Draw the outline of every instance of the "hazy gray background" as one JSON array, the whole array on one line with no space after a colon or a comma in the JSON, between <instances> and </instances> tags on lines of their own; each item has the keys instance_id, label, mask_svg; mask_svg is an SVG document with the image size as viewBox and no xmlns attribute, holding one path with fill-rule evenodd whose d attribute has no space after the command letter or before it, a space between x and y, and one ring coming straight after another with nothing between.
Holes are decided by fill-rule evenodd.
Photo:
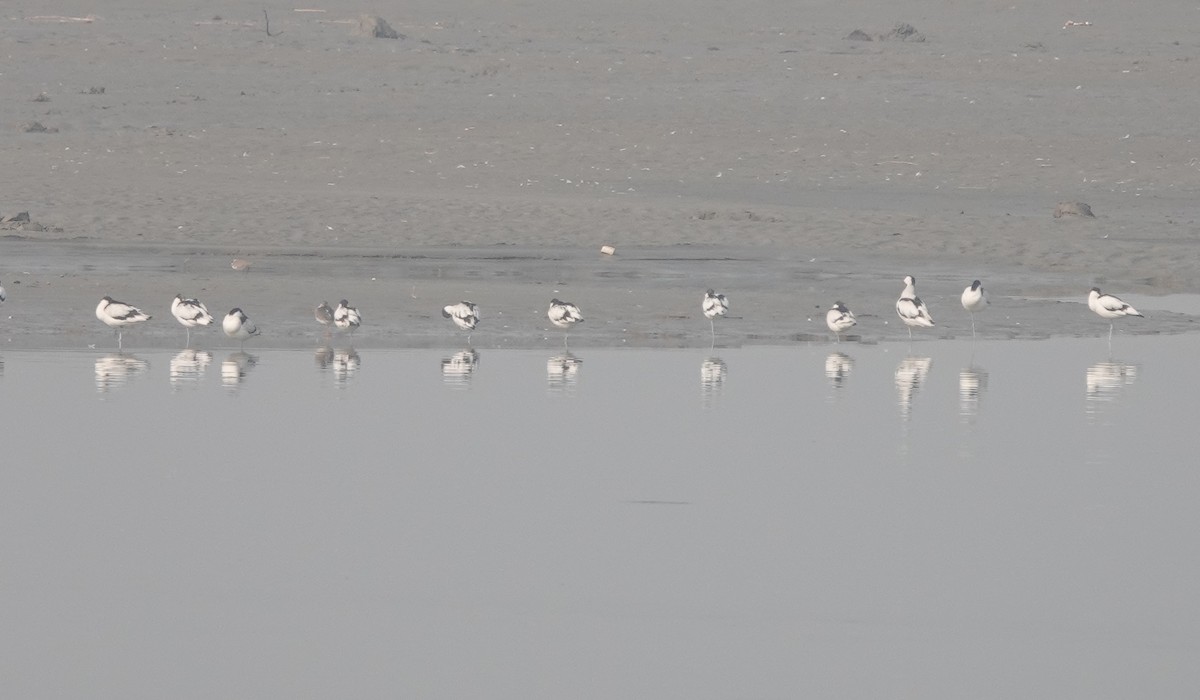
<instances>
[{"instance_id":1,"label":"hazy gray background","mask_svg":"<svg viewBox=\"0 0 1200 700\"><path fill-rule=\"evenodd\" d=\"M1200 681L1193 661L1200 646L1194 543L1197 487L1187 411L1197 372L1184 361L1191 337L1117 338L1112 359L1103 339L984 343L920 343L914 356L901 344L723 350L724 382L703 390L703 350L583 350L572 390L550 385L546 367L554 351L483 351L466 389L442 380L446 351L361 352L356 371L341 383L308 352L262 351L235 391L222 385L223 352L187 387L169 382L170 352L137 353L146 370L97 392L94 353L7 353L3 355L7 435L0 502L0 561L4 562L0 675L8 692L21 697L678 697L840 697L1185 696ZM838 349L854 362L839 389L825 376L826 357ZM959 378L967 367L985 380L974 400L963 403ZM929 370L914 388L900 366L927 357Z\"/></svg>"}]
</instances>

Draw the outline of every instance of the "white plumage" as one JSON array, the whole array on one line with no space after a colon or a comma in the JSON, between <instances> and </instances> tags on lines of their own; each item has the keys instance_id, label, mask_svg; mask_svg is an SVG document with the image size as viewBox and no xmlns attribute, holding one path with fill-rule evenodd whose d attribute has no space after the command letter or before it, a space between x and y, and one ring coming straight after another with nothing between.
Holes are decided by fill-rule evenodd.
<instances>
[{"instance_id":1,"label":"white plumage","mask_svg":"<svg viewBox=\"0 0 1200 700\"><path fill-rule=\"evenodd\" d=\"M348 305L348 300L342 299L335 310L333 316L333 320L336 327L342 330L349 330L352 332L360 326L362 321L362 317L357 309Z\"/></svg>"},{"instance_id":2,"label":"white plumage","mask_svg":"<svg viewBox=\"0 0 1200 700\"><path fill-rule=\"evenodd\" d=\"M478 308L475 304L469 301L461 301L459 303L443 307L442 312L443 317L447 318L453 321L455 325L461 329L469 332L475 329L480 319L479 315Z\"/></svg>"},{"instance_id":3,"label":"white plumage","mask_svg":"<svg viewBox=\"0 0 1200 700\"><path fill-rule=\"evenodd\" d=\"M916 278L910 275L904 278L905 287L896 303L896 310L899 317L909 328L910 339L911 341L912 327L933 327L934 323L925 305L916 294L915 286Z\"/></svg>"},{"instance_id":4,"label":"white plumage","mask_svg":"<svg viewBox=\"0 0 1200 700\"><path fill-rule=\"evenodd\" d=\"M213 322L213 318L204 304L193 298L184 298L181 294L177 294L171 305L171 313L187 331L187 341L190 346L190 329L199 326L208 326Z\"/></svg>"},{"instance_id":5,"label":"white plumage","mask_svg":"<svg viewBox=\"0 0 1200 700\"><path fill-rule=\"evenodd\" d=\"M972 330L973 338L975 337L975 321L974 317L975 313L983 311L989 303L982 284L979 280L974 280L970 286L964 289L961 298L962 305L971 315Z\"/></svg>"},{"instance_id":6,"label":"white plumage","mask_svg":"<svg viewBox=\"0 0 1200 700\"><path fill-rule=\"evenodd\" d=\"M716 294L713 289L708 289L705 294L702 301L702 310L704 317L711 320L726 314L729 307L729 303L727 297L723 294Z\"/></svg>"},{"instance_id":7,"label":"white plumage","mask_svg":"<svg viewBox=\"0 0 1200 700\"><path fill-rule=\"evenodd\" d=\"M984 310L988 304L988 300L982 284L979 280L974 280L971 285L965 288L961 297L961 302L965 310L974 313Z\"/></svg>"},{"instance_id":8,"label":"white plumage","mask_svg":"<svg viewBox=\"0 0 1200 700\"><path fill-rule=\"evenodd\" d=\"M1112 320L1118 318L1126 316L1134 316L1143 317L1143 315L1134 308L1117 297L1113 295L1101 293L1100 289L1095 287L1090 290L1088 298L1088 305L1090 309L1102 318L1110 320L1110 341L1112 335L1113 327Z\"/></svg>"},{"instance_id":9,"label":"white plumage","mask_svg":"<svg viewBox=\"0 0 1200 700\"><path fill-rule=\"evenodd\" d=\"M729 307L729 303L727 297L723 294L717 294L711 288L706 291L702 301L702 312L705 318L710 319L710 330L712 334L713 343L715 346L715 329L714 318L726 315Z\"/></svg>"},{"instance_id":10,"label":"white plumage","mask_svg":"<svg viewBox=\"0 0 1200 700\"><path fill-rule=\"evenodd\" d=\"M547 315L552 324L561 329L568 329L575 324L580 323L584 320L579 308L574 304L561 301L556 298L551 300ZM564 332L564 347L567 342L567 334Z\"/></svg>"},{"instance_id":11,"label":"white plumage","mask_svg":"<svg viewBox=\"0 0 1200 700\"><path fill-rule=\"evenodd\" d=\"M0 302L2 302L6 300L6 292L2 284L0 284Z\"/></svg>"},{"instance_id":12,"label":"white plumage","mask_svg":"<svg viewBox=\"0 0 1200 700\"><path fill-rule=\"evenodd\" d=\"M223 320L222 325L223 330L228 337L238 340L244 345L245 340L260 333L253 321L239 308L234 308L227 314Z\"/></svg>"},{"instance_id":13,"label":"white plumage","mask_svg":"<svg viewBox=\"0 0 1200 700\"><path fill-rule=\"evenodd\" d=\"M123 349L122 342L122 328L149 320L151 316L144 313L139 309L131 305L114 300L109 296L104 296L96 308L96 317L111 328L117 329L119 349Z\"/></svg>"},{"instance_id":14,"label":"white plumage","mask_svg":"<svg viewBox=\"0 0 1200 700\"><path fill-rule=\"evenodd\" d=\"M840 333L856 325L857 321L853 314L841 301L837 301L833 307L826 313L826 323L828 328L834 333L840 343Z\"/></svg>"},{"instance_id":15,"label":"white plumage","mask_svg":"<svg viewBox=\"0 0 1200 700\"><path fill-rule=\"evenodd\" d=\"M552 299L547 314L549 319L554 326L561 328L568 328L577 323L583 322L583 318L579 308L574 304L561 301L557 299Z\"/></svg>"}]
</instances>

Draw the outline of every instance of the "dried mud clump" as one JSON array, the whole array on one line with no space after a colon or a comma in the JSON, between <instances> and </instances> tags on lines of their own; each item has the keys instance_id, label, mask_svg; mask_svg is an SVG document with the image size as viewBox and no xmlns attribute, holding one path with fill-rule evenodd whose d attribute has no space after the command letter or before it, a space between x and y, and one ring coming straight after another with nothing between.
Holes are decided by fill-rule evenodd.
<instances>
[{"instance_id":1,"label":"dried mud clump","mask_svg":"<svg viewBox=\"0 0 1200 700\"><path fill-rule=\"evenodd\" d=\"M43 231L62 232L61 228L48 226L32 221L30 215L26 210L15 214L7 215L0 215L0 230L13 231L24 231L39 232Z\"/></svg>"},{"instance_id":2,"label":"dried mud clump","mask_svg":"<svg viewBox=\"0 0 1200 700\"><path fill-rule=\"evenodd\" d=\"M915 42L924 42L927 38L909 23L899 23L886 33L870 34L861 29L856 29L846 36L845 40L860 41L892 41Z\"/></svg>"},{"instance_id":3,"label":"dried mud clump","mask_svg":"<svg viewBox=\"0 0 1200 700\"><path fill-rule=\"evenodd\" d=\"M405 38L397 32L381 17L368 15L364 14L359 17L357 24L353 31L354 35L363 37L395 39Z\"/></svg>"},{"instance_id":4,"label":"dried mud clump","mask_svg":"<svg viewBox=\"0 0 1200 700\"><path fill-rule=\"evenodd\" d=\"M19 128L25 133L57 133L58 129L54 127L47 127L36 121L22 123Z\"/></svg>"},{"instance_id":5,"label":"dried mud clump","mask_svg":"<svg viewBox=\"0 0 1200 700\"><path fill-rule=\"evenodd\" d=\"M1057 204L1053 213L1054 218L1058 219L1065 216L1074 217L1095 218L1093 212L1088 204L1080 202L1061 202Z\"/></svg>"}]
</instances>

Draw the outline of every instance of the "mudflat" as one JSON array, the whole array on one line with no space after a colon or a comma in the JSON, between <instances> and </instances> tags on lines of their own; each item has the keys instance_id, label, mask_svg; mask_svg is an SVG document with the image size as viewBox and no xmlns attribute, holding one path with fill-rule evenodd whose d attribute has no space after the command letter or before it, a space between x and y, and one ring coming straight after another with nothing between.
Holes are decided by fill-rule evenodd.
<instances>
[{"instance_id":1,"label":"mudflat","mask_svg":"<svg viewBox=\"0 0 1200 700\"><path fill-rule=\"evenodd\" d=\"M458 341L439 306L468 298L483 307L476 344L533 346L558 337L543 315L552 295L576 302L589 320L571 336L582 344L688 345L709 335L698 302L708 286L730 295L732 312L717 325L719 343L777 342L826 335L822 311L841 299L859 315L863 339L904 336L891 308L905 274L914 274L944 338L970 331L956 295L975 278L982 278L994 301L978 328L992 338L1105 333L1108 327L1081 305L1088 289L1155 295L1195 292L1200 166L1191 135L1200 79L1194 67L1193 8L1087 7L1055 2L1028 8L931 7L915 2L847 6L843 3L608 2L581 7L556 3L384 3L373 8L401 37L375 38L358 33L361 6L341 1L263 10L228 1L189 7L143 1L45 3L17 0L3 9L0 146L9 164L0 203L0 218L28 211L31 221L0 223L0 279L9 291L1 336L8 345L76 347L108 341L91 311L106 293L157 315L139 334L145 345L170 345L183 333L166 311L175 292L199 296L218 314L240 305L264 327L263 345L302 345L318 331L310 308L348 297L366 316L359 342L423 346ZM1133 332L1191 330L1194 316L1166 313L1121 326ZM1060 212L1087 203L1094 216Z\"/></svg>"}]
</instances>

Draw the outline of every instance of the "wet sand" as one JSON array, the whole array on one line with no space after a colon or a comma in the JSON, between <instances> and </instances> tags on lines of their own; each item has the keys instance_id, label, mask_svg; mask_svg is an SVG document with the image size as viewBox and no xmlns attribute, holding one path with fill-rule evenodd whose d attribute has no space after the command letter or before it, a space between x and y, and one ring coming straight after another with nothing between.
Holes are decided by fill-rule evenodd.
<instances>
[{"instance_id":1,"label":"wet sand","mask_svg":"<svg viewBox=\"0 0 1200 700\"><path fill-rule=\"evenodd\" d=\"M944 338L970 332L956 294L981 277L994 298L979 327L987 338L1104 334L1108 326L1076 303L1093 284L1118 294L1195 293L1199 170L1188 139L1200 75L1190 68L1192 8L1088 7L1086 17L1072 4L980 10L904 3L874 9L834 4L607 3L602 7L423 2L377 9L405 39L355 38L349 22L363 8L343 1L314 6L324 12L272 11L269 38L259 9L224 1L184 11L149 2L115 1L89 22L48 20L100 11L89 4L6 4L1 35L6 100L0 102L0 147L15 167L0 201L0 215L26 211L47 230L0 230L0 279L9 290L2 340L12 347L82 347L110 340L91 312L104 293L142 306L157 317L130 342L167 347L184 334L166 311L175 292L201 296L214 311L241 305L264 326L263 346L300 346L320 337L309 311L320 299L348 298L366 314L361 345L428 346L461 342L437 309L465 297L482 305L486 322L472 340L480 346L529 346L557 340L543 315L551 295L578 302L589 319L572 340L583 345L690 345L708 338L698 299L710 285L731 295L733 317L718 325L719 344L772 343L827 336L819 313L840 298L856 311L866 341L908 337L891 310L905 273L916 275ZM1193 316L1157 314L1118 325L1125 333L1193 330ZM850 31L885 32L900 20L916 26L925 42L848 41ZM1062 200L1090 203L1095 219L1051 216ZM228 269L234 256L254 263L247 274ZM33 120L56 132L25 133ZM597 254L603 244L617 246L615 258Z\"/></svg>"}]
</instances>

